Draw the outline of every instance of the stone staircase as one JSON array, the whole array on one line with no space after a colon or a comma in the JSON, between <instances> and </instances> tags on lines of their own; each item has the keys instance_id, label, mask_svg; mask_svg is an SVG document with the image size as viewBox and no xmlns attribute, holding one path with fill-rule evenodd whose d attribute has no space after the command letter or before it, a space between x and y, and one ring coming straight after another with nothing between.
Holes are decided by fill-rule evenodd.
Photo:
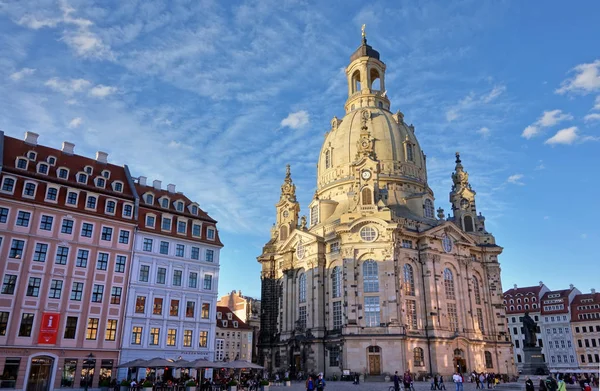
<instances>
[{"instance_id":1,"label":"stone staircase","mask_svg":"<svg viewBox=\"0 0 600 391\"><path fill-rule=\"evenodd\" d=\"M385 382L385 375L368 375L364 380L364 382Z\"/></svg>"}]
</instances>

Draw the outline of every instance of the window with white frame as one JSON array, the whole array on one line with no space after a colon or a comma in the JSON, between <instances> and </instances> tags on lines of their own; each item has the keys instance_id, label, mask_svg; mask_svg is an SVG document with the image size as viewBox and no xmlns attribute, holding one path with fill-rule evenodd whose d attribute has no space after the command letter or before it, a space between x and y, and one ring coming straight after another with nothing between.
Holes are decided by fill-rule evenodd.
<instances>
[{"instance_id":1,"label":"window with white frame","mask_svg":"<svg viewBox=\"0 0 600 391\"><path fill-rule=\"evenodd\" d=\"M38 163L37 170L38 173L46 175L48 174L49 166L47 163Z\"/></svg>"},{"instance_id":2,"label":"window with white frame","mask_svg":"<svg viewBox=\"0 0 600 391\"><path fill-rule=\"evenodd\" d=\"M77 182L84 184L88 183L87 182L87 178L88 178L86 174L84 173L78 173L77 176Z\"/></svg>"},{"instance_id":3,"label":"window with white frame","mask_svg":"<svg viewBox=\"0 0 600 391\"><path fill-rule=\"evenodd\" d=\"M372 260L368 260L363 263L363 278L364 292L379 292L379 287L378 266L376 261Z\"/></svg>"},{"instance_id":4,"label":"window with white frame","mask_svg":"<svg viewBox=\"0 0 600 391\"><path fill-rule=\"evenodd\" d=\"M22 192L23 197L32 198L34 198L36 192L37 186L35 183L31 182L26 182L24 187L23 190L23 194Z\"/></svg>"},{"instance_id":5,"label":"window with white frame","mask_svg":"<svg viewBox=\"0 0 600 391\"><path fill-rule=\"evenodd\" d=\"M17 158L16 162L16 166L18 169L22 169L26 170L28 165L28 160L24 158Z\"/></svg>"},{"instance_id":6,"label":"window with white frame","mask_svg":"<svg viewBox=\"0 0 600 391\"><path fill-rule=\"evenodd\" d=\"M301 303L305 303L306 301L307 286L306 273L301 273L298 279L299 301Z\"/></svg>"},{"instance_id":7,"label":"window with white frame","mask_svg":"<svg viewBox=\"0 0 600 391\"><path fill-rule=\"evenodd\" d=\"M207 227L207 239L210 240L214 240L215 238L215 229L209 227L208 229Z\"/></svg>"},{"instance_id":8,"label":"window with white frame","mask_svg":"<svg viewBox=\"0 0 600 391\"><path fill-rule=\"evenodd\" d=\"M338 330L342 328L342 302L340 301L337 301L333 302L333 328L334 330Z\"/></svg>"},{"instance_id":9,"label":"window with white frame","mask_svg":"<svg viewBox=\"0 0 600 391\"><path fill-rule=\"evenodd\" d=\"M380 327L380 311L379 296L368 296L364 298L365 307L364 305L365 323L366 327Z\"/></svg>"},{"instance_id":10,"label":"window with white frame","mask_svg":"<svg viewBox=\"0 0 600 391\"><path fill-rule=\"evenodd\" d=\"M15 184L16 182L15 178L5 176L2 181L1 191L3 192L12 194L14 191Z\"/></svg>"},{"instance_id":11,"label":"window with white frame","mask_svg":"<svg viewBox=\"0 0 600 391\"><path fill-rule=\"evenodd\" d=\"M54 166L56 163L56 157L52 156L48 156L47 158L47 162L52 166Z\"/></svg>"},{"instance_id":12,"label":"window with white frame","mask_svg":"<svg viewBox=\"0 0 600 391\"><path fill-rule=\"evenodd\" d=\"M58 168L57 173L58 178L61 179L68 179L69 171L67 168L60 167L62 168Z\"/></svg>"},{"instance_id":13,"label":"window with white frame","mask_svg":"<svg viewBox=\"0 0 600 391\"><path fill-rule=\"evenodd\" d=\"M46 192L45 200L48 201L52 202L56 202L57 200L58 193L58 189L54 187L47 187Z\"/></svg>"},{"instance_id":14,"label":"window with white frame","mask_svg":"<svg viewBox=\"0 0 600 391\"><path fill-rule=\"evenodd\" d=\"M424 204L424 216L427 218L434 218L434 216L435 212L433 203L431 199L425 199Z\"/></svg>"},{"instance_id":15,"label":"window with white frame","mask_svg":"<svg viewBox=\"0 0 600 391\"><path fill-rule=\"evenodd\" d=\"M377 230L370 226L364 226L360 231L360 236L363 241L370 242L374 241L377 237Z\"/></svg>"},{"instance_id":16,"label":"window with white frame","mask_svg":"<svg viewBox=\"0 0 600 391\"><path fill-rule=\"evenodd\" d=\"M332 286L332 297L335 298L341 297L341 293L342 271L340 266L335 266L332 270L331 276Z\"/></svg>"}]
</instances>

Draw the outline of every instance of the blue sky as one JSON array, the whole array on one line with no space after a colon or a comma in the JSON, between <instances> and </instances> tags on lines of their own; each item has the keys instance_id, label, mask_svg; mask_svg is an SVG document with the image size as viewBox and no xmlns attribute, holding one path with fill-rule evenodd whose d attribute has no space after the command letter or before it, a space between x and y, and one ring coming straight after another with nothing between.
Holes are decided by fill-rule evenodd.
<instances>
[{"instance_id":1,"label":"blue sky","mask_svg":"<svg viewBox=\"0 0 600 391\"><path fill-rule=\"evenodd\" d=\"M245 294L260 296L259 266L255 259L268 239L286 163L290 164L304 214L316 187L316 160L331 117L342 117L347 92L343 70L360 41L360 26L365 22L369 41L387 65L386 85L393 111L400 109L412 124L428 158L429 180L439 206L447 210L455 152L459 150L477 196L478 208L486 217L486 225L505 249L501 258L503 287L535 285L541 280L554 290L573 284L584 292L595 286L599 261L600 127L600 54L598 50L600 2L519 1L369 1L350 0L335 2L295 0L234 1L20 1L0 0L0 129L17 138L28 130L40 133L40 142L58 148L64 140L76 143L76 153L91 156L98 150L108 151L110 162L129 165L133 174L174 183L219 222L222 240L220 293L240 288Z\"/></svg>"}]
</instances>

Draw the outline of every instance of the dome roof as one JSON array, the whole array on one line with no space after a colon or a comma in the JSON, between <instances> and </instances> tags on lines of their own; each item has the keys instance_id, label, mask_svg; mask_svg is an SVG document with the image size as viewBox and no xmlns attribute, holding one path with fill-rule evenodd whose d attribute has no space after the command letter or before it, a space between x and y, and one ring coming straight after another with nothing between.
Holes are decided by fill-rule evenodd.
<instances>
[{"instance_id":1,"label":"dome roof","mask_svg":"<svg viewBox=\"0 0 600 391\"><path fill-rule=\"evenodd\" d=\"M317 179L318 195L330 187L336 186L342 181L350 181L354 180L351 166L357 159L362 128L361 113L366 110L371 117L366 123L368 133L373 140L374 158L380 163L380 178L386 177L394 181L405 181L416 182L426 186L426 170L424 157L414 133L414 127L405 125L402 113L393 114L384 109L373 107L366 107L349 112L341 121L336 118L332 122L332 129L326 136L319 158Z\"/></svg>"}]
</instances>

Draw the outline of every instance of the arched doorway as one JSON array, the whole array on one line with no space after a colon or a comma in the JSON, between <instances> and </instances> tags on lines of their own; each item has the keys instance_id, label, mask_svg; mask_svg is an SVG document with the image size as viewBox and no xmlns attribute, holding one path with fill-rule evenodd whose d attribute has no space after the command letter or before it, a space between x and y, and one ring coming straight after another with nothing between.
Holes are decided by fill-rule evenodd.
<instances>
[{"instance_id":1,"label":"arched doorway","mask_svg":"<svg viewBox=\"0 0 600 391\"><path fill-rule=\"evenodd\" d=\"M465 373L467 368L466 367L466 361L464 358L464 352L460 349L455 349L454 352L454 368L460 373Z\"/></svg>"},{"instance_id":2,"label":"arched doorway","mask_svg":"<svg viewBox=\"0 0 600 391\"><path fill-rule=\"evenodd\" d=\"M27 383L26 391L49 391L51 388L51 381L53 372L54 358L46 356L38 356L31 359L31 363Z\"/></svg>"},{"instance_id":3,"label":"arched doorway","mask_svg":"<svg viewBox=\"0 0 600 391\"><path fill-rule=\"evenodd\" d=\"M368 346L367 351L368 357L369 375L381 375L381 369L382 365L381 360L381 348L378 346Z\"/></svg>"}]
</instances>

